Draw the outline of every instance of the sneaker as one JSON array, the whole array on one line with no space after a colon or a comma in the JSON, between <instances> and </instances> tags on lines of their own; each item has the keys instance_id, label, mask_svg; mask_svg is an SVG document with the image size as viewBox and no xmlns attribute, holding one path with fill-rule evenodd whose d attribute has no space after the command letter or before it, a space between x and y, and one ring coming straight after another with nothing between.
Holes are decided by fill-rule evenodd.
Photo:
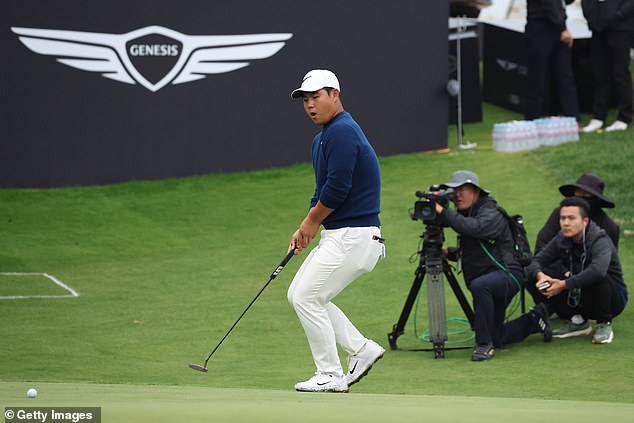
<instances>
[{"instance_id":1,"label":"sneaker","mask_svg":"<svg viewBox=\"0 0 634 423\"><path fill-rule=\"evenodd\" d=\"M551 342L553 334L550 322L549 313L547 306L543 303L540 303L535 306L531 312L536 319L539 327L539 331L543 334L544 342Z\"/></svg>"},{"instance_id":2,"label":"sneaker","mask_svg":"<svg viewBox=\"0 0 634 423\"><path fill-rule=\"evenodd\" d=\"M605 130L606 132L621 131L625 130L628 128L628 124L622 121L618 120L616 120L612 125L608 126Z\"/></svg>"},{"instance_id":3,"label":"sneaker","mask_svg":"<svg viewBox=\"0 0 634 423\"><path fill-rule=\"evenodd\" d=\"M593 344L604 344L611 343L613 339L614 335L611 326L610 321L605 323L598 323L596 326L592 341Z\"/></svg>"},{"instance_id":4,"label":"sneaker","mask_svg":"<svg viewBox=\"0 0 634 423\"><path fill-rule=\"evenodd\" d=\"M472 361L487 361L494 357L495 354L493 344L484 344L482 345L477 345L476 348L472 354Z\"/></svg>"},{"instance_id":5,"label":"sneaker","mask_svg":"<svg viewBox=\"0 0 634 423\"><path fill-rule=\"evenodd\" d=\"M360 350L355 354L348 356L348 372L345 377L347 381L348 386L350 386L357 382L367 374L376 362L383 357L385 350L379 344L369 339Z\"/></svg>"},{"instance_id":6,"label":"sneaker","mask_svg":"<svg viewBox=\"0 0 634 423\"><path fill-rule=\"evenodd\" d=\"M591 119L591 120L588 125L582 128L581 131L585 133L587 133L594 132L603 127L603 121L596 119Z\"/></svg>"},{"instance_id":7,"label":"sneaker","mask_svg":"<svg viewBox=\"0 0 634 423\"><path fill-rule=\"evenodd\" d=\"M313 377L306 381L295 384L295 390L302 392L348 392L348 385L345 376L339 376L331 374L317 372Z\"/></svg>"},{"instance_id":8,"label":"sneaker","mask_svg":"<svg viewBox=\"0 0 634 423\"><path fill-rule=\"evenodd\" d=\"M576 324L569 321L564 325L556 329L552 332L553 337L558 338L564 338L582 335L588 335L592 332L592 328L590 326L590 322L587 320L580 324Z\"/></svg>"}]
</instances>

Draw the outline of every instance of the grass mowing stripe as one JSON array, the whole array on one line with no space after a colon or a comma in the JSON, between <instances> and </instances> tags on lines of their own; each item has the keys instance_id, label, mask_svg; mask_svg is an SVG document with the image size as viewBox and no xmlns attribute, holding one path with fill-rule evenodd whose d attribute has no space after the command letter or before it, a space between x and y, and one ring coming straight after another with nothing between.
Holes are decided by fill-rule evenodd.
<instances>
[{"instance_id":1,"label":"grass mowing stripe","mask_svg":"<svg viewBox=\"0 0 634 423\"><path fill-rule=\"evenodd\" d=\"M39 393L37 399L26 399L26 390L32 385L24 382L0 382L0 408L11 406L47 407L62 406L102 407L102 421L123 423L164 422L185 421L189 423L213 421L231 423L254 422L273 423L288 422L321 423L325 421L336 423L398 422L423 421L446 422L467 421L472 422L511 421L515 423L532 423L536 421L572 421L579 423L605 421L616 423L633 421L634 405L587 401L574 401L421 395L354 394L315 394L256 389L232 389L136 385L66 384L34 383Z\"/></svg>"}]
</instances>

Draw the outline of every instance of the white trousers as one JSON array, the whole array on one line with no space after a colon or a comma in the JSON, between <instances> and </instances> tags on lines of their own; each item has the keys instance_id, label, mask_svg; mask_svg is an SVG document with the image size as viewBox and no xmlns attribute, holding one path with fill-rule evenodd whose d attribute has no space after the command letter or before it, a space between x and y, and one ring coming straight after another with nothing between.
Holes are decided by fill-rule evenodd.
<instances>
[{"instance_id":1,"label":"white trousers","mask_svg":"<svg viewBox=\"0 0 634 423\"><path fill-rule=\"evenodd\" d=\"M288 290L288 300L295 310L303 327L308 340L314 361L318 372L344 375L337 351L337 343L349 354L354 354L368 341L351 322L347 317L331 300L353 281L363 274L372 271L379 259L385 255L384 244L373 239L373 235L380 236L380 229L376 227L352 227L333 230L322 230L319 244L308 255L295 276Z\"/></svg>"}]
</instances>

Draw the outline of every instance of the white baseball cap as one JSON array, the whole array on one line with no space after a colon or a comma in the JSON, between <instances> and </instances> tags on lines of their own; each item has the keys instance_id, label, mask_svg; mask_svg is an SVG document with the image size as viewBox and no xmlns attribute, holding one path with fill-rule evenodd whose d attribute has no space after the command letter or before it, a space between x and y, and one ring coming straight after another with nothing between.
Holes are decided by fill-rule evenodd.
<instances>
[{"instance_id":1,"label":"white baseball cap","mask_svg":"<svg viewBox=\"0 0 634 423\"><path fill-rule=\"evenodd\" d=\"M334 88L341 91L339 82L335 74L328 70L316 69L308 72L303 78L301 86L293 91L291 94L291 98L298 98L302 96L304 92L315 92L326 87Z\"/></svg>"}]
</instances>

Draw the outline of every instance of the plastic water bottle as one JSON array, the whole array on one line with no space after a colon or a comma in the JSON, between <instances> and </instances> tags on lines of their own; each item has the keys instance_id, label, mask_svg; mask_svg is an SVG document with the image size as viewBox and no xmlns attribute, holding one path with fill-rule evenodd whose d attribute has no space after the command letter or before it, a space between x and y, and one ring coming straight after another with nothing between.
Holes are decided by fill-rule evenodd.
<instances>
[{"instance_id":1,"label":"plastic water bottle","mask_svg":"<svg viewBox=\"0 0 634 423\"><path fill-rule=\"evenodd\" d=\"M499 152L508 152L508 124L504 123L498 123L494 124L492 136L493 142L493 150Z\"/></svg>"},{"instance_id":2,"label":"plastic water bottle","mask_svg":"<svg viewBox=\"0 0 634 423\"><path fill-rule=\"evenodd\" d=\"M554 123L551 118L543 118L542 122L540 134L540 144L542 145L549 146L556 145L557 141L555 137L555 132Z\"/></svg>"},{"instance_id":3,"label":"plastic water bottle","mask_svg":"<svg viewBox=\"0 0 634 423\"><path fill-rule=\"evenodd\" d=\"M574 142L579 141L579 129L577 120L573 117L563 117L562 119L564 123L563 126L562 142Z\"/></svg>"},{"instance_id":4,"label":"plastic water bottle","mask_svg":"<svg viewBox=\"0 0 634 423\"><path fill-rule=\"evenodd\" d=\"M527 141L524 149L532 149L536 148L540 146L539 134L536 122L529 121L527 122L528 128L527 127L528 133Z\"/></svg>"},{"instance_id":5,"label":"plastic water bottle","mask_svg":"<svg viewBox=\"0 0 634 423\"><path fill-rule=\"evenodd\" d=\"M492 136L493 142L493 150L499 152L511 152L532 149L539 146L539 133L536 124L531 121L511 121L509 122L494 124Z\"/></svg>"}]
</instances>

